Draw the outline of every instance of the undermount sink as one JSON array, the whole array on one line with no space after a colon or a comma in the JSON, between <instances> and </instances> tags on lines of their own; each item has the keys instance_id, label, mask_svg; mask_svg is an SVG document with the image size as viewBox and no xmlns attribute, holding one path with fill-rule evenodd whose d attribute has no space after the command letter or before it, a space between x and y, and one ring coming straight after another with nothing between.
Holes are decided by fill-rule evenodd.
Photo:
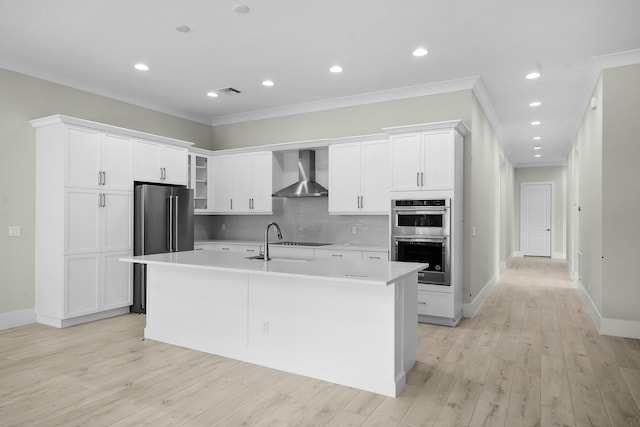
<instances>
[{"instance_id":1,"label":"undermount sink","mask_svg":"<svg viewBox=\"0 0 640 427\"><path fill-rule=\"evenodd\" d=\"M308 262L309 260L310 259L293 258L271 257L269 261L270 262L274 261L295 262ZM264 261L264 256L262 255L257 255L255 256L245 257L245 259L254 260Z\"/></svg>"}]
</instances>

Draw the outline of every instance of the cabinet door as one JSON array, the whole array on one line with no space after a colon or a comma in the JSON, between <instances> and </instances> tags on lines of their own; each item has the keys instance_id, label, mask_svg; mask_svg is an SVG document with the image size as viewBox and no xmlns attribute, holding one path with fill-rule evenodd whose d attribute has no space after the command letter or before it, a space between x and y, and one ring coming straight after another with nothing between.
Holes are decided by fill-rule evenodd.
<instances>
[{"instance_id":1,"label":"cabinet door","mask_svg":"<svg viewBox=\"0 0 640 427\"><path fill-rule=\"evenodd\" d=\"M67 189L65 193L65 254L96 252L100 250L99 216L102 202L100 194L94 190L74 189Z\"/></svg>"},{"instance_id":2,"label":"cabinet door","mask_svg":"<svg viewBox=\"0 0 640 427\"><path fill-rule=\"evenodd\" d=\"M454 155L455 143L453 131L433 133L427 133L423 134L423 151L424 173L424 184L423 189L428 190L446 190L454 188L454 176L455 162Z\"/></svg>"},{"instance_id":3,"label":"cabinet door","mask_svg":"<svg viewBox=\"0 0 640 427\"><path fill-rule=\"evenodd\" d=\"M273 209L272 199L273 187L273 154L270 152L263 152L261 153L256 153L251 156L251 170L252 174L251 181L251 207L250 212L255 213L272 213Z\"/></svg>"},{"instance_id":4,"label":"cabinet door","mask_svg":"<svg viewBox=\"0 0 640 427\"><path fill-rule=\"evenodd\" d=\"M209 195L212 212L227 213L232 211L234 188L234 179L235 177L233 156L213 156L210 160L210 170Z\"/></svg>"},{"instance_id":5,"label":"cabinet door","mask_svg":"<svg viewBox=\"0 0 640 427\"><path fill-rule=\"evenodd\" d=\"M209 210L208 200L209 196L208 184L209 178L208 165L208 157L202 155L190 154L189 167L189 188L194 189L194 208L196 212L205 212Z\"/></svg>"},{"instance_id":6,"label":"cabinet door","mask_svg":"<svg viewBox=\"0 0 640 427\"><path fill-rule=\"evenodd\" d=\"M133 141L127 138L119 136L107 134L102 134L102 171L104 171L104 188L115 190L131 190L133 183Z\"/></svg>"},{"instance_id":7,"label":"cabinet door","mask_svg":"<svg viewBox=\"0 0 640 427\"><path fill-rule=\"evenodd\" d=\"M67 130L66 146L65 185L68 187L98 188L100 180L100 133L86 129L69 127Z\"/></svg>"},{"instance_id":8,"label":"cabinet door","mask_svg":"<svg viewBox=\"0 0 640 427\"><path fill-rule=\"evenodd\" d=\"M99 255L93 254L81 255L65 257L65 267L64 318L69 318L92 313L98 311L98 291L99 269Z\"/></svg>"},{"instance_id":9,"label":"cabinet door","mask_svg":"<svg viewBox=\"0 0 640 427\"><path fill-rule=\"evenodd\" d=\"M334 213L358 212L360 203L359 198L361 196L360 185L361 176L360 147L359 143L351 144L340 144L329 146L329 212Z\"/></svg>"},{"instance_id":10,"label":"cabinet door","mask_svg":"<svg viewBox=\"0 0 640 427\"><path fill-rule=\"evenodd\" d=\"M419 133L408 133L410 134L392 135L390 139L391 149L391 186L393 190L415 190L420 188L420 174L422 170L421 145L421 138Z\"/></svg>"},{"instance_id":11,"label":"cabinet door","mask_svg":"<svg viewBox=\"0 0 640 427\"><path fill-rule=\"evenodd\" d=\"M233 212L238 213L250 213L250 201L253 192L252 185L252 179L253 175L252 166L252 155L239 155L234 157L234 170L233 177L235 188L233 199Z\"/></svg>"},{"instance_id":12,"label":"cabinet door","mask_svg":"<svg viewBox=\"0 0 640 427\"><path fill-rule=\"evenodd\" d=\"M165 178L162 182L179 185L187 185L188 181L188 150L184 148L168 146L163 146L163 160L164 174Z\"/></svg>"},{"instance_id":13,"label":"cabinet door","mask_svg":"<svg viewBox=\"0 0 640 427\"><path fill-rule=\"evenodd\" d=\"M139 181L152 182L161 182L163 177L162 167L163 161L163 151L160 145L151 141L137 140L134 145L135 179Z\"/></svg>"},{"instance_id":14,"label":"cabinet door","mask_svg":"<svg viewBox=\"0 0 640 427\"><path fill-rule=\"evenodd\" d=\"M116 250L123 251L132 250L132 234L132 192L109 192L103 194L104 206L100 209L101 219L101 250L106 251L112 251Z\"/></svg>"},{"instance_id":15,"label":"cabinet door","mask_svg":"<svg viewBox=\"0 0 640 427\"><path fill-rule=\"evenodd\" d=\"M361 211L369 213L388 213L390 210L389 186L390 176L389 144L387 140L364 142L361 145L361 163L362 167L361 178Z\"/></svg>"},{"instance_id":16,"label":"cabinet door","mask_svg":"<svg viewBox=\"0 0 640 427\"><path fill-rule=\"evenodd\" d=\"M132 264L119 261L119 259L130 255L130 252L110 252L102 255L102 269L100 281L102 300L101 309L106 310L128 306L132 304Z\"/></svg>"}]
</instances>

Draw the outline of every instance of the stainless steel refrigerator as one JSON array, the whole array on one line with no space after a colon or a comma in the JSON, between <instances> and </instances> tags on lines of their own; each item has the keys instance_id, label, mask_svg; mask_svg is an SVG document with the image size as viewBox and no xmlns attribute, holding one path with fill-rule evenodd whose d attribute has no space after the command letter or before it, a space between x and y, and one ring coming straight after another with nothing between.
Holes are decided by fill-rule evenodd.
<instances>
[{"instance_id":1,"label":"stainless steel refrigerator","mask_svg":"<svg viewBox=\"0 0 640 427\"><path fill-rule=\"evenodd\" d=\"M193 250L194 246L193 195L193 190L184 187L148 184L136 184L134 191L134 256L162 253ZM146 313L146 265L140 264L134 264L133 304L130 310L131 312Z\"/></svg>"}]
</instances>

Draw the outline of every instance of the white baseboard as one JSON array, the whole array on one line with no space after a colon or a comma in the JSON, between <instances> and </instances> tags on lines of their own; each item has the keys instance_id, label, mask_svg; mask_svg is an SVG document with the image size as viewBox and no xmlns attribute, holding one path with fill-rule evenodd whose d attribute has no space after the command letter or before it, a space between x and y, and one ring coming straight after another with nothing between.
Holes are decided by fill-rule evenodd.
<instances>
[{"instance_id":1,"label":"white baseboard","mask_svg":"<svg viewBox=\"0 0 640 427\"><path fill-rule=\"evenodd\" d=\"M551 258L554 259L566 259L566 253L564 252L553 252Z\"/></svg>"},{"instance_id":2,"label":"white baseboard","mask_svg":"<svg viewBox=\"0 0 640 427\"><path fill-rule=\"evenodd\" d=\"M36 317L34 308L26 309L2 313L0 313L0 330L12 328L26 325L36 323Z\"/></svg>"},{"instance_id":3,"label":"white baseboard","mask_svg":"<svg viewBox=\"0 0 640 427\"><path fill-rule=\"evenodd\" d=\"M510 264L515 255L515 252L512 253L512 254L508 256L506 260L500 262L500 271L506 270Z\"/></svg>"},{"instance_id":4,"label":"white baseboard","mask_svg":"<svg viewBox=\"0 0 640 427\"><path fill-rule=\"evenodd\" d=\"M468 318L473 318L477 313L485 299L486 299L499 280L499 272L496 272L492 278L487 282L483 288L473 300L470 304L463 304L463 317Z\"/></svg>"},{"instance_id":5,"label":"white baseboard","mask_svg":"<svg viewBox=\"0 0 640 427\"><path fill-rule=\"evenodd\" d=\"M588 308L592 318L600 334L605 335L629 338L640 339L640 322L620 319L605 318L601 314L581 282L576 281L576 284L584 301Z\"/></svg>"}]
</instances>

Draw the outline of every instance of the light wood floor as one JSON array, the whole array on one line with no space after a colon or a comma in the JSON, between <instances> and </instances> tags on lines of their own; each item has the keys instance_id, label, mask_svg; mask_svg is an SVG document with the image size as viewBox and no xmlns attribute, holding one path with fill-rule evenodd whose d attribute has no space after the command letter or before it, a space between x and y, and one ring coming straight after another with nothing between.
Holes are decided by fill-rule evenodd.
<instances>
[{"instance_id":1,"label":"light wood floor","mask_svg":"<svg viewBox=\"0 0 640 427\"><path fill-rule=\"evenodd\" d=\"M418 364L410 373L407 386L398 399L391 398L143 339L144 316L128 315L60 330L36 324L0 332L0 426L55 425L127 426L136 425L171 426L252 425L263 426L442 426L446 425L503 426L640 426L640 341L599 335L569 278L564 263L550 259L517 258L503 276L474 319L464 319L457 328L419 324Z\"/></svg>"}]
</instances>

